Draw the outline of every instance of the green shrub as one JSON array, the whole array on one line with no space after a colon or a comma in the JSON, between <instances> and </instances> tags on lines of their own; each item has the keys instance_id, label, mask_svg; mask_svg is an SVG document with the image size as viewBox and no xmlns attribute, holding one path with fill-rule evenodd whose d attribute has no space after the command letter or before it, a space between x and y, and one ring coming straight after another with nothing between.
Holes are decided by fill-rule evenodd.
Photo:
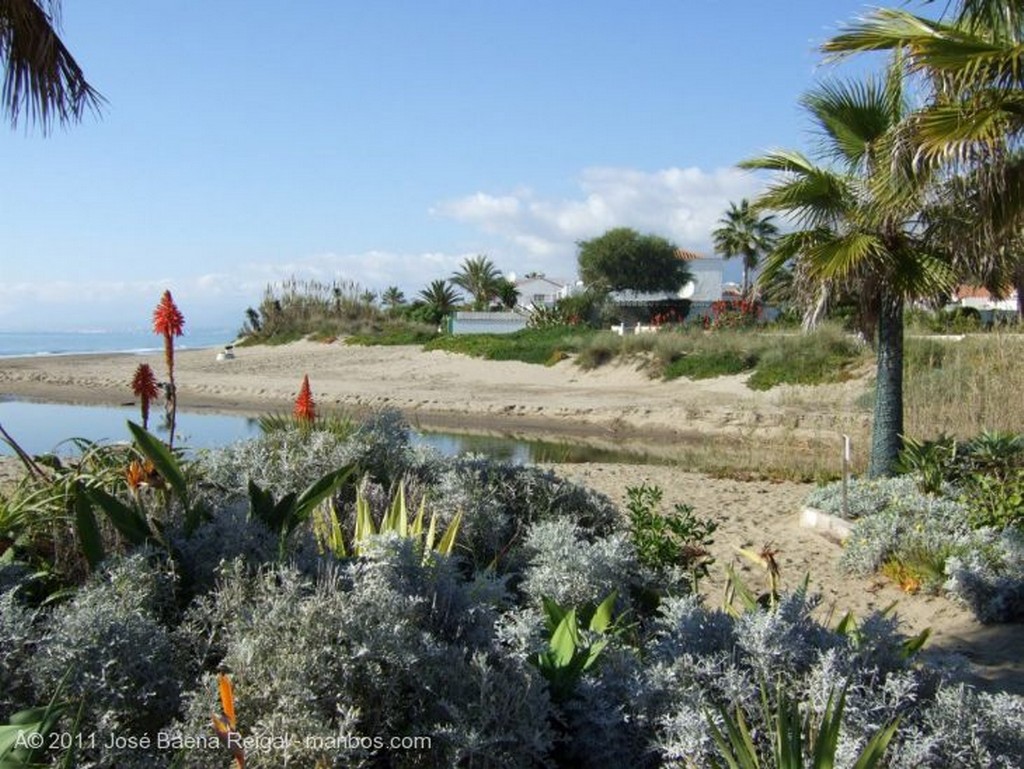
<instances>
[{"instance_id":1,"label":"green shrub","mask_svg":"<svg viewBox=\"0 0 1024 769\"><path fill-rule=\"evenodd\" d=\"M839 382L849 379L852 368L865 359L865 347L853 338L826 327L816 333L799 336L779 336L772 345L763 350L757 362L756 370L747 381L748 388L758 390L766 390L779 384L810 385Z\"/></svg>"},{"instance_id":2,"label":"green shrub","mask_svg":"<svg viewBox=\"0 0 1024 769\"><path fill-rule=\"evenodd\" d=\"M512 360L543 365L548 363L556 351L574 352L580 348L583 339L594 332L574 327L554 326L534 329L529 328L510 334L482 334L448 335L436 338L423 347L427 350L444 350L492 360Z\"/></svg>"},{"instance_id":3,"label":"green shrub","mask_svg":"<svg viewBox=\"0 0 1024 769\"><path fill-rule=\"evenodd\" d=\"M712 536L719 526L712 519L698 519L689 505L676 504L673 514L664 515L660 509L663 493L659 487L643 485L626 488L631 537L640 562L657 572L667 573L677 569L689 575L692 588L696 593L699 579L707 576L709 568L714 562L707 550L714 542Z\"/></svg>"},{"instance_id":4,"label":"green shrub","mask_svg":"<svg viewBox=\"0 0 1024 769\"><path fill-rule=\"evenodd\" d=\"M685 354L668 365L664 371L663 378L669 380L684 377L692 379L703 379L738 374L753 369L757 364L757 357L752 353L744 353L734 350L722 350L720 351L698 352Z\"/></svg>"},{"instance_id":5,"label":"green shrub","mask_svg":"<svg viewBox=\"0 0 1024 769\"><path fill-rule=\"evenodd\" d=\"M414 322L393 320L382 324L376 324L369 329L361 332L347 335L344 343L352 345L371 346L378 345L382 346L423 345L437 337L438 333L435 326Z\"/></svg>"}]
</instances>

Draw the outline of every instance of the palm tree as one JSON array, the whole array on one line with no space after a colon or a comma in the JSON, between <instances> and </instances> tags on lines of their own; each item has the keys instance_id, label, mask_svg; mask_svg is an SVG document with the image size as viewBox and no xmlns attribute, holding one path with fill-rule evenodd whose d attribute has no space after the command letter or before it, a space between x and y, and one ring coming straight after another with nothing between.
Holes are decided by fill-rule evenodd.
<instances>
[{"instance_id":1,"label":"palm tree","mask_svg":"<svg viewBox=\"0 0 1024 769\"><path fill-rule=\"evenodd\" d=\"M432 322L439 323L444 316L449 314L462 302L463 297L450 286L445 280L438 279L431 282L429 286L419 292L419 296L426 306L430 309Z\"/></svg>"},{"instance_id":2,"label":"palm tree","mask_svg":"<svg viewBox=\"0 0 1024 769\"><path fill-rule=\"evenodd\" d=\"M747 298L750 288L750 273L757 268L760 256L771 251L778 236L778 229L772 221L773 216L760 216L751 208L748 199L743 199L738 207L735 203L730 203L730 208L719 222L722 226L712 232L716 251L728 259L737 256L742 256L743 270L742 293Z\"/></svg>"},{"instance_id":3,"label":"palm tree","mask_svg":"<svg viewBox=\"0 0 1024 769\"><path fill-rule=\"evenodd\" d=\"M763 281L791 259L812 278L820 281L857 282L877 322L877 376L869 476L876 477L891 474L900 449L903 431L903 305L907 299L939 293L953 284L953 272L947 264L927 247L919 220L930 178L916 168L901 133L906 112L900 73L892 67L885 79L826 85L804 97L803 102L822 134L821 165L794 151L777 151L741 164L747 168L777 172L775 180L754 203L755 209L785 212L799 228L781 237L766 262Z\"/></svg>"},{"instance_id":4,"label":"palm tree","mask_svg":"<svg viewBox=\"0 0 1024 769\"><path fill-rule=\"evenodd\" d=\"M997 296L1005 293L1011 285L1017 292L1019 317L1024 318L1024 250L1020 233L1024 222L1024 155L1019 151L1024 129L1024 5L1004 0L962 0L947 20L929 20L898 10L879 10L824 45L824 49L840 57L867 50L899 50L908 72L922 75L931 88L929 103L909 121L921 158L959 173L943 189L943 194L933 210L932 225L958 256L958 265L967 277L984 285Z\"/></svg>"},{"instance_id":5,"label":"palm tree","mask_svg":"<svg viewBox=\"0 0 1024 769\"><path fill-rule=\"evenodd\" d=\"M930 20L900 10L882 9L853 24L822 47L839 58L863 51L898 50L907 73L918 76L931 89L927 105L911 117L909 127L920 159L973 175L982 193L977 201L985 236L995 239L1018 228L1024 215L1024 156L1014 151L1024 138L1024 5L1006 0L962 0L948 19Z\"/></svg>"},{"instance_id":6,"label":"palm tree","mask_svg":"<svg viewBox=\"0 0 1024 769\"><path fill-rule=\"evenodd\" d=\"M519 292L514 282L504 278L500 278L495 288L495 294L501 302L503 307L507 310L514 310L519 300Z\"/></svg>"},{"instance_id":7,"label":"palm tree","mask_svg":"<svg viewBox=\"0 0 1024 769\"><path fill-rule=\"evenodd\" d=\"M468 292L474 299L474 308L478 310L485 309L491 297L496 294L499 281L502 277L501 273L489 258L484 255L479 255L472 258L466 258L459 271L450 278L450 282Z\"/></svg>"},{"instance_id":8,"label":"palm tree","mask_svg":"<svg viewBox=\"0 0 1024 769\"><path fill-rule=\"evenodd\" d=\"M42 0L3 0L0 4L0 56L4 69L3 87L0 91L0 107L15 128L24 109L30 122L38 124L45 133L49 130L55 120L63 125L78 121L87 109L98 113L104 98L86 81L82 69L58 36L60 0L49 0L45 8Z\"/></svg>"},{"instance_id":9,"label":"palm tree","mask_svg":"<svg viewBox=\"0 0 1024 769\"><path fill-rule=\"evenodd\" d=\"M388 310L393 311L398 307L405 304L406 300L403 292L396 286L388 286L381 294L381 302Z\"/></svg>"}]
</instances>

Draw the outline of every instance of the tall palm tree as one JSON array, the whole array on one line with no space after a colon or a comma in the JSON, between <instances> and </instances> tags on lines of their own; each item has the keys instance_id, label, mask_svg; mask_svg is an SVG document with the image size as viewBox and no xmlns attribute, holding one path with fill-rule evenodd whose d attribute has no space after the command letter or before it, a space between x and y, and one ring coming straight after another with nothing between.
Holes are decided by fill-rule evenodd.
<instances>
[{"instance_id":1,"label":"tall palm tree","mask_svg":"<svg viewBox=\"0 0 1024 769\"><path fill-rule=\"evenodd\" d=\"M953 271L923 241L919 219L930 180L917 169L900 132L907 112L899 72L893 67L885 79L826 85L804 97L802 104L810 113L822 137L820 165L798 152L779 151L742 163L745 168L773 171L777 175L767 190L754 202L755 209L785 212L799 228L782 236L765 263L764 279L792 259L811 277L820 281L857 281L877 320L877 377L869 475L875 477L891 474L901 446L903 430L903 309L906 299L935 294L953 283Z\"/></svg>"},{"instance_id":2,"label":"tall palm tree","mask_svg":"<svg viewBox=\"0 0 1024 769\"><path fill-rule=\"evenodd\" d=\"M743 199L738 207L735 203L730 203L730 207L723 218L719 220L720 227L713 232L713 237L716 251L728 259L741 255L743 268L742 289L743 296L747 298L750 288L750 274L757 268L760 256L771 251L778 236L778 229L773 222L774 216L763 216L751 208L748 199Z\"/></svg>"},{"instance_id":3,"label":"tall palm tree","mask_svg":"<svg viewBox=\"0 0 1024 769\"><path fill-rule=\"evenodd\" d=\"M464 259L459 271L450 278L450 282L468 292L474 299L474 308L478 310L485 309L491 297L497 293L502 275L500 271L487 256L483 255Z\"/></svg>"},{"instance_id":4,"label":"tall palm tree","mask_svg":"<svg viewBox=\"0 0 1024 769\"><path fill-rule=\"evenodd\" d=\"M60 1L52 0L44 4L41 0L0 0L0 60L3 64L4 76L0 97L0 107L15 128L24 110L30 123L37 123L45 133L55 121L63 125L78 121L86 110L99 111L104 99L85 79L83 71L59 37Z\"/></svg>"}]
</instances>

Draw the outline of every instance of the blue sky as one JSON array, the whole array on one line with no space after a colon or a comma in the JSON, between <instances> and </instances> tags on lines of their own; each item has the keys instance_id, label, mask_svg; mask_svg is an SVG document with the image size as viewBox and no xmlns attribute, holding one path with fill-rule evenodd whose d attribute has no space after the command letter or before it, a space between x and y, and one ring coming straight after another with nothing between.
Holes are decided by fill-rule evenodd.
<instances>
[{"instance_id":1,"label":"blue sky","mask_svg":"<svg viewBox=\"0 0 1024 769\"><path fill-rule=\"evenodd\" d=\"M576 242L620 225L663 235L688 248L710 253L710 233L730 202L754 195L764 181L734 168L736 162L774 147L808 147L807 123L798 106L799 94L838 71L824 64L815 47L869 7L859 0L716 0L622 2L377 0L373 2L229 0L195 3L148 0L65 1L62 36L108 103L102 116L44 137L38 130L0 128L0 330L128 329L145 326L161 292L169 287L192 326L239 326L246 306L258 304L267 282L293 277L354 281L375 290L398 284L410 298L432 279L450 276L465 257L484 252L503 270L574 278Z\"/></svg>"}]
</instances>

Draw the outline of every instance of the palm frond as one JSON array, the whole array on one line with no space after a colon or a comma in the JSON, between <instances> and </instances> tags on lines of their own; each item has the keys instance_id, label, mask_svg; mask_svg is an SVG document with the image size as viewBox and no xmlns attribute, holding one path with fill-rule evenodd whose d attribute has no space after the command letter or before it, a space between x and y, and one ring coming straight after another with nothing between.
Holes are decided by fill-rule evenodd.
<instances>
[{"instance_id":1,"label":"palm frond","mask_svg":"<svg viewBox=\"0 0 1024 769\"><path fill-rule=\"evenodd\" d=\"M786 173L808 173L816 167L814 163L800 152L788 150L772 150L760 156L739 162L738 167L750 170L762 170Z\"/></svg>"},{"instance_id":2,"label":"palm frond","mask_svg":"<svg viewBox=\"0 0 1024 769\"><path fill-rule=\"evenodd\" d=\"M863 81L837 81L826 83L803 97L801 104L814 116L824 135L823 155L844 163L853 170L867 163L880 141L899 119L893 115L892 95L883 83L870 78ZM902 97L898 94L899 105L896 109L902 112Z\"/></svg>"},{"instance_id":3,"label":"palm frond","mask_svg":"<svg viewBox=\"0 0 1024 769\"><path fill-rule=\"evenodd\" d=\"M895 50L906 47L910 41L918 41L930 39L940 39L952 32L953 28L938 22L895 9L879 9L870 15L846 26L842 32L824 43L820 48L824 53L831 54L830 59L838 59L852 54L871 51Z\"/></svg>"},{"instance_id":4,"label":"palm frond","mask_svg":"<svg viewBox=\"0 0 1024 769\"><path fill-rule=\"evenodd\" d=\"M783 212L800 227L812 229L832 225L844 216L856 202L857 196L855 181L847 176L819 167L813 167L805 172L785 176L770 185L756 200L756 208Z\"/></svg>"},{"instance_id":5,"label":"palm frond","mask_svg":"<svg viewBox=\"0 0 1024 769\"><path fill-rule=\"evenodd\" d=\"M56 29L58 3L52 3L50 13L36 0L0 0L0 58L4 63L5 70L0 103L15 128L24 110L30 122L38 124L45 133L56 121L63 125L78 121L87 110L99 113L105 100L86 80L82 69L60 39Z\"/></svg>"},{"instance_id":6,"label":"palm frond","mask_svg":"<svg viewBox=\"0 0 1024 769\"><path fill-rule=\"evenodd\" d=\"M804 253L809 276L821 280L847 280L856 273L877 267L888 260L889 254L880 237L876 233L855 231L826 238L822 238L808 247Z\"/></svg>"}]
</instances>

